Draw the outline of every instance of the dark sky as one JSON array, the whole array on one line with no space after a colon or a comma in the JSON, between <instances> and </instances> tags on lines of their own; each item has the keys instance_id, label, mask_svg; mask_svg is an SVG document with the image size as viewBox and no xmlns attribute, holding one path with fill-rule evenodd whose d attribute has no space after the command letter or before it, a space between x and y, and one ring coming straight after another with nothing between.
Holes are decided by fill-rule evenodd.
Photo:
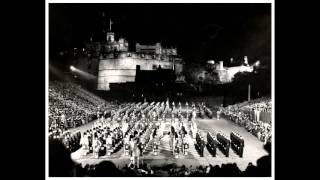
<instances>
[{"instance_id":1,"label":"dark sky","mask_svg":"<svg viewBox=\"0 0 320 180\"><path fill-rule=\"evenodd\" d=\"M49 35L50 57L54 57L59 51L74 47L82 47L84 41L93 36L95 40L99 40L103 27L102 12L105 12L105 19L108 23L110 16L114 23L112 28L116 35L116 39L120 36L125 37L129 42L130 48L133 48L137 41L144 44L160 42L166 46L173 46L178 48L178 53L187 61L202 62L209 59L220 60L226 60L232 57L239 58L246 55L251 58L271 57L271 4L140 4L50 4L49 11Z\"/></svg>"}]
</instances>

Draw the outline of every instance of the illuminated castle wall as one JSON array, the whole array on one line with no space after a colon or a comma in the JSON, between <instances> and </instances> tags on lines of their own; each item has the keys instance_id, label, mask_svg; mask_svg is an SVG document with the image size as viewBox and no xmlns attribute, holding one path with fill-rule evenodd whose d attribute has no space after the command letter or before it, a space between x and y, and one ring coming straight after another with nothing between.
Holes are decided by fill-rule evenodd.
<instances>
[{"instance_id":1,"label":"illuminated castle wall","mask_svg":"<svg viewBox=\"0 0 320 180\"><path fill-rule=\"evenodd\" d=\"M168 61L153 59L147 59L146 57L142 58L137 54L132 54L131 52L131 57L128 56L128 53L123 53L117 58L100 60L99 66L98 79L98 85L97 90L110 90L109 83L117 83L134 82L135 80L137 64L141 70L156 70L160 65L162 69L171 69L175 70L176 75L182 73L183 67L179 61L173 63L172 61Z\"/></svg>"},{"instance_id":2,"label":"illuminated castle wall","mask_svg":"<svg viewBox=\"0 0 320 180\"><path fill-rule=\"evenodd\" d=\"M220 61L218 65L217 65L215 70L214 70L218 75L218 80L222 83L226 83L231 82L235 74L239 72L252 72L253 70L253 66L248 66L250 65L245 66L245 65L230 67L224 67L223 65L223 61Z\"/></svg>"},{"instance_id":3,"label":"illuminated castle wall","mask_svg":"<svg viewBox=\"0 0 320 180\"><path fill-rule=\"evenodd\" d=\"M163 48L159 42L154 45L140 45L138 42L136 45L136 52L131 52L127 50L128 44L124 39L117 41L114 40L114 33L109 32L107 36L107 41L105 46L108 47L108 53L104 58L100 59L99 64L98 77L97 90L103 90L107 91L110 90L109 83L117 83L134 82L136 75L136 70L137 66L140 66L140 70L156 70L159 66L163 69L170 69L174 70L175 74L178 75L182 73L183 69L182 59L177 57L177 50L174 48ZM121 46L122 43L125 46Z\"/></svg>"}]
</instances>

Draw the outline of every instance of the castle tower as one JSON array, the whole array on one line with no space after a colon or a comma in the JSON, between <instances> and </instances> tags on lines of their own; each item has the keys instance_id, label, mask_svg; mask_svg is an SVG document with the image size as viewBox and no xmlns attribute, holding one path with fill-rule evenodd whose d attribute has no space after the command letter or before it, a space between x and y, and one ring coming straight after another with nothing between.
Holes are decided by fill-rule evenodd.
<instances>
[{"instance_id":1,"label":"castle tower","mask_svg":"<svg viewBox=\"0 0 320 180\"><path fill-rule=\"evenodd\" d=\"M107 42L114 42L114 38L115 40L114 35L114 31L113 33L111 27L113 23L111 19L110 18L109 25L109 32L107 32L107 37L106 35Z\"/></svg>"},{"instance_id":2,"label":"castle tower","mask_svg":"<svg viewBox=\"0 0 320 180\"><path fill-rule=\"evenodd\" d=\"M224 69L223 65L223 61L219 61L219 70L223 70Z\"/></svg>"},{"instance_id":3,"label":"castle tower","mask_svg":"<svg viewBox=\"0 0 320 180\"><path fill-rule=\"evenodd\" d=\"M106 35L107 42L114 42L114 33L112 32L107 32L107 37Z\"/></svg>"},{"instance_id":4,"label":"castle tower","mask_svg":"<svg viewBox=\"0 0 320 180\"><path fill-rule=\"evenodd\" d=\"M249 65L248 62L248 57L246 56L244 56L244 65L248 66Z\"/></svg>"}]
</instances>

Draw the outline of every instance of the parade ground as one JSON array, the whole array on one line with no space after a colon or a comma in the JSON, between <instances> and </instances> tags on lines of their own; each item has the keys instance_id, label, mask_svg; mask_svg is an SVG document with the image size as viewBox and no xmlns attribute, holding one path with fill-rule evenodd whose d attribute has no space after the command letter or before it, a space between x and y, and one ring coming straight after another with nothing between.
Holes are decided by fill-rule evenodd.
<instances>
[{"instance_id":1,"label":"parade ground","mask_svg":"<svg viewBox=\"0 0 320 180\"><path fill-rule=\"evenodd\" d=\"M229 136L232 131L239 133L244 139L245 144L244 147L244 153L242 158L237 155L234 151L230 149L229 157L226 157L221 151L217 149L217 154L214 158L205 147L204 157L200 157L194 146L195 140L188 134L189 147L187 156L180 153L179 157L174 157L169 145L169 135L162 136L160 140L160 152L157 156L152 153L151 145L152 141L148 142L149 146L147 150L140 159L143 163L147 163L154 167L160 167L165 165L174 164L179 165L177 166L185 165L186 167L203 165L203 166L211 164L212 166L230 163L237 163L240 170L244 171L250 162L254 165L256 165L256 161L263 156L267 155L268 153L263 147L263 142L259 141L255 136L247 132L245 128L241 127L229 120L222 118L218 120L214 116L212 119L204 118L196 118L198 129L201 133L206 134L208 131L214 135L219 131ZM82 148L71 154L71 158L76 162L81 163L83 167L87 164L96 164L106 160L111 161L116 164L117 167L121 168L130 163L130 157L125 155L123 146L121 149L109 156L100 156L99 158L95 158L92 153L87 155L82 155ZM70 130L72 132L78 131L82 132L91 128L94 122L94 121L87 124ZM169 118L168 120L161 122L164 123L169 122Z\"/></svg>"}]
</instances>

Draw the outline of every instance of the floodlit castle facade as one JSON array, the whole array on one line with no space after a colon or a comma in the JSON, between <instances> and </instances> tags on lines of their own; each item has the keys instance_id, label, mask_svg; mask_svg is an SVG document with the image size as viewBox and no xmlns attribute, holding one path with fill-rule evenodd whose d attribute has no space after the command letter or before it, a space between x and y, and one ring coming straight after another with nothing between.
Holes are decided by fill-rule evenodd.
<instances>
[{"instance_id":1,"label":"floodlit castle facade","mask_svg":"<svg viewBox=\"0 0 320 180\"><path fill-rule=\"evenodd\" d=\"M166 69L170 69L174 71L176 75L182 74L183 68L183 64L182 59L178 56L176 48L165 48L159 43L152 45L143 45L136 42L135 51L129 51L129 44L127 40L123 38L119 38L117 42L115 35L113 31L112 33L110 27L110 31L106 33L106 42L92 42L87 44L86 48L92 51L95 56L100 56L99 65L98 75L97 90L103 90L107 91L110 90L110 83L116 83L135 82L136 72L137 69L142 70L155 70L159 68Z\"/></svg>"}]
</instances>

